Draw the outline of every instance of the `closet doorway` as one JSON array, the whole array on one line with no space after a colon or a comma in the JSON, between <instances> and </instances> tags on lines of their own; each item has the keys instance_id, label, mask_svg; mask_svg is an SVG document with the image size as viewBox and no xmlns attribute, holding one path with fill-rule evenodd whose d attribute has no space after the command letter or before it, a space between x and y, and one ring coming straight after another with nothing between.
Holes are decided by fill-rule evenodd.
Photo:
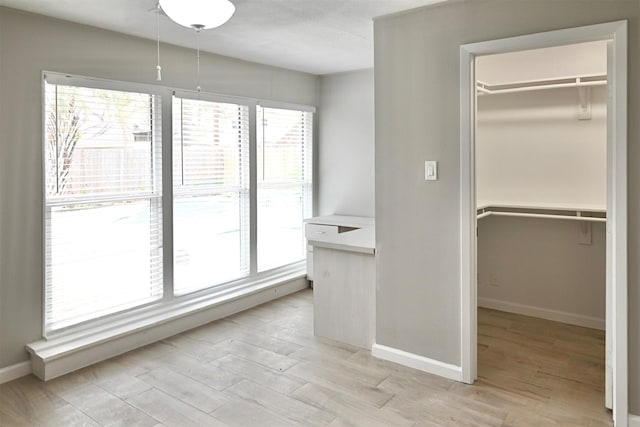
<instances>
[{"instance_id":1,"label":"closet doorway","mask_svg":"<svg viewBox=\"0 0 640 427\"><path fill-rule=\"evenodd\" d=\"M611 420L611 413L604 409L605 383L606 179L607 41L585 43L477 57L476 62L477 97L475 147L477 218L478 377L485 383L510 390L541 405L540 424L554 423L554 409L561 404L584 416L606 422Z\"/></svg>"},{"instance_id":2,"label":"closet doorway","mask_svg":"<svg viewBox=\"0 0 640 427\"><path fill-rule=\"evenodd\" d=\"M627 423L626 248L626 22L615 22L461 46L461 240L462 370L464 382L472 383L478 377L478 305L606 330L606 406L613 409L614 423L620 427ZM556 276L569 284L566 293L555 288L553 283L539 283L538 289L518 287L513 278L535 262L535 256L550 259L563 256L562 240L573 239L582 261L592 256L593 262L578 273L593 272L582 277L568 278L563 270L571 270L571 260L554 264ZM575 92L575 120L581 121L579 129L591 129L569 142L565 137L560 144L546 146L550 155L546 158L526 143L536 135L549 145L559 133L570 130L559 123L566 112L567 89ZM604 56L589 64L560 60L571 56L571 49L585 50L600 50ZM498 266L495 259L512 257L514 253L527 253L526 241L532 246L528 257L520 265ZM516 111L512 117L505 117L505 102L515 103L530 114L524 123ZM481 314L488 322L514 322L484 308ZM546 130L540 125L550 108L557 108L552 117L557 123ZM510 250L503 245L508 240L524 243L519 249ZM495 124L512 120L512 129L498 129ZM516 66L504 66L506 58L519 61ZM525 64L538 54L539 66ZM547 92L545 96L524 96L533 91ZM555 61L542 59L544 55L558 55ZM516 131L526 129L530 131L518 139ZM598 120L605 122L604 129L596 130ZM519 239L523 223L529 228ZM512 145L499 145L509 138ZM535 269L530 269L527 276L535 276ZM505 183L505 171L511 173ZM598 303L606 294L606 303ZM550 105L540 104L546 98Z\"/></svg>"}]
</instances>

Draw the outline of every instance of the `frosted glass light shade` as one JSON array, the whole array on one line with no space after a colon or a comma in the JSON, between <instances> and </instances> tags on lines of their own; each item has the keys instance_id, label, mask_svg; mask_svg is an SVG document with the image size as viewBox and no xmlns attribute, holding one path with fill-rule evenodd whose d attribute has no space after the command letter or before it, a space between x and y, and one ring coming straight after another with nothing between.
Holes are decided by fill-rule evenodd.
<instances>
[{"instance_id":1,"label":"frosted glass light shade","mask_svg":"<svg viewBox=\"0 0 640 427\"><path fill-rule=\"evenodd\" d=\"M228 0L159 0L160 6L170 19L179 24L186 27L198 29L209 29L218 27L228 21L235 12L235 6Z\"/></svg>"}]
</instances>

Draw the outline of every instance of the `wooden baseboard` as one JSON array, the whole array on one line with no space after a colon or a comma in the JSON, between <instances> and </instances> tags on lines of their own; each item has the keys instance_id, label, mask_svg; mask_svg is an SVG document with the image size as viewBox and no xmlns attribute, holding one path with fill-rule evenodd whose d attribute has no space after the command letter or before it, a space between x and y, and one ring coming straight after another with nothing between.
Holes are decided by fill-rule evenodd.
<instances>
[{"instance_id":1,"label":"wooden baseboard","mask_svg":"<svg viewBox=\"0 0 640 427\"><path fill-rule=\"evenodd\" d=\"M0 384L2 384L22 377L28 375L32 373L31 365L31 361L26 361L2 368L0 368Z\"/></svg>"},{"instance_id":2,"label":"wooden baseboard","mask_svg":"<svg viewBox=\"0 0 640 427\"><path fill-rule=\"evenodd\" d=\"M629 414L629 421L628 426L631 427L640 427L640 417L639 415Z\"/></svg>"},{"instance_id":3,"label":"wooden baseboard","mask_svg":"<svg viewBox=\"0 0 640 427\"><path fill-rule=\"evenodd\" d=\"M598 318L571 313L532 306L488 298L478 297L477 301L479 307L493 309L518 314L540 318L594 329L605 330L605 320Z\"/></svg>"},{"instance_id":4,"label":"wooden baseboard","mask_svg":"<svg viewBox=\"0 0 640 427\"><path fill-rule=\"evenodd\" d=\"M378 344L374 344L372 348L372 355L378 358L386 360L429 373L457 381L462 381L462 370L460 366L456 366L394 348Z\"/></svg>"}]
</instances>

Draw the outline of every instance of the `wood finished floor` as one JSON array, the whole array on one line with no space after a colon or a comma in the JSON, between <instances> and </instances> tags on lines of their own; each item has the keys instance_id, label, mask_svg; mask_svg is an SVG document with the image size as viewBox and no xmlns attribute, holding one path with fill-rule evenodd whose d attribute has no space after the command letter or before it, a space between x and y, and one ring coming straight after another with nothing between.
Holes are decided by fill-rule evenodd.
<instances>
[{"instance_id":1,"label":"wood finished floor","mask_svg":"<svg viewBox=\"0 0 640 427\"><path fill-rule=\"evenodd\" d=\"M31 376L0 385L0 425L4 427L100 425L117 426L316 426L584 426L589 427L611 426L611 414L603 408L604 384L604 333L599 331L484 309L479 310L479 380L472 387L373 358L367 351L312 336L312 292L306 290L190 331L45 383Z\"/></svg>"}]
</instances>

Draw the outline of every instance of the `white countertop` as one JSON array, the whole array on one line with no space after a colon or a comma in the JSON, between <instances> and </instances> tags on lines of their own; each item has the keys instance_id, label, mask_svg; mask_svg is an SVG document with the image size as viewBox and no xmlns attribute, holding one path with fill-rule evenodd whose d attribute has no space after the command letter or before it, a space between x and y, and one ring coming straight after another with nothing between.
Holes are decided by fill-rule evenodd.
<instances>
[{"instance_id":1,"label":"white countertop","mask_svg":"<svg viewBox=\"0 0 640 427\"><path fill-rule=\"evenodd\" d=\"M372 254L375 254L375 223L374 218L343 215L330 215L326 216L308 218L304 222L310 224L327 225L349 227L353 227L357 229L339 233L329 238L318 239L314 238L309 238L307 242L311 245L333 249Z\"/></svg>"},{"instance_id":2,"label":"white countertop","mask_svg":"<svg viewBox=\"0 0 640 427\"><path fill-rule=\"evenodd\" d=\"M352 227L366 227L375 228L375 220L371 217L366 217L346 215L328 215L326 216L313 217L304 220L305 223L309 223L327 225L334 225Z\"/></svg>"}]
</instances>

